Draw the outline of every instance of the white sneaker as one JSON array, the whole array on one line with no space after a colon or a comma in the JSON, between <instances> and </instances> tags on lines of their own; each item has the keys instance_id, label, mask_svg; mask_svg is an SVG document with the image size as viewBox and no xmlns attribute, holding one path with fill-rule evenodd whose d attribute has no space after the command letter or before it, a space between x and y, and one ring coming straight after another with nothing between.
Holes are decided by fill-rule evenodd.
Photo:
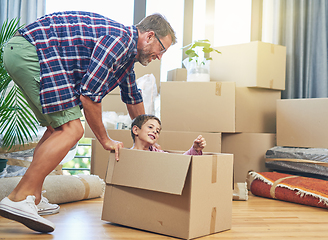
<instances>
[{"instance_id":1,"label":"white sneaker","mask_svg":"<svg viewBox=\"0 0 328 240\"><path fill-rule=\"evenodd\" d=\"M7 197L3 199L0 203L0 215L4 217L9 219L14 220L23 224L29 228L36 231L45 233L54 231L55 227L53 223L46 219L38 215L38 210L35 204L35 196L29 195L25 200L17 202L12 201Z\"/></svg>"},{"instance_id":2,"label":"white sneaker","mask_svg":"<svg viewBox=\"0 0 328 240\"><path fill-rule=\"evenodd\" d=\"M42 215L46 215L55 214L59 212L60 208L60 206L56 204L53 204L49 203L48 199L43 196L43 193L47 192L45 191L46 190L42 191L41 200L39 204L37 206L38 210L38 214L42 216Z\"/></svg>"}]
</instances>

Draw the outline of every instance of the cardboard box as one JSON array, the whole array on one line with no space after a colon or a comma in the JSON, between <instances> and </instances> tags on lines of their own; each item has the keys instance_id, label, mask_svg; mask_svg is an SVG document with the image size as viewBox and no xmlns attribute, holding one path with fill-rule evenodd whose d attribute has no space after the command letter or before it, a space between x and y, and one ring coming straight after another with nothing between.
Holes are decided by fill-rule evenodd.
<instances>
[{"instance_id":1,"label":"cardboard box","mask_svg":"<svg viewBox=\"0 0 328 240\"><path fill-rule=\"evenodd\" d=\"M121 99L120 93L118 94L109 94L104 97L102 101L102 111L113 111L122 115L124 115L128 114L128 112L126 106L126 105Z\"/></svg>"},{"instance_id":2,"label":"cardboard box","mask_svg":"<svg viewBox=\"0 0 328 240\"><path fill-rule=\"evenodd\" d=\"M122 102L120 94L107 94L102 101L102 111L104 112L109 111L113 111L120 115L127 115L128 113L126 106L126 104ZM85 121L84 128L84 137L87 138L95 138L94 134L91 129L87 121Z\"/></svg>"},{"instance_id":3,"label":"cardboard box","mask_svg":"<svg viewBox=\"0 0 328 240\"><path fill-rule=\"evenodd\" d=\"M104 149L97 139L92 139L92 142L90 171L91 174L98 175L101 179L105 179L106 172L107 168L108 160L110 152ZM112 139L123 142L125 148L131 148L133 145L133 141L131 135L130 130L107 130L108 134Z\"/></svg>"},{"instance_id":4,"label":"cardboard box","mask_svg":"<svg viewBox=\"0 0 328 240\"><path fill-rule=\"evenodd\" d=\"M220 153L221 153L221 133L196 132L169 131L163 130L162 129L158 143L162 149L182 151L186 151L190 149L193 144L194 139L199 135L201 135L205 138L206 142L206 145L204 149L205 152Z\"/></svg>"},{"instance_id":5,"label":"cardboard box","mask_svg":"<svg viewBox=\"0 0 328 240\"><path fill-rule=\"evenodd\" d=\"M170 150L185 151L189 150L193 143L193 140L201 133L206 140L207 144L203 151L217 153L221 153L221 133L207 133L185 132L175 132L162 130L160 136L158 143L162 149ZM104 180L107 166L107 160L109 157L109 151L105 151L97 139L92 140L91 163L91 174L97 175ZM133 142L130 130L107 130L108 134L112 139L123 142L125 148L130 148L133 146Z\"/></svg>"},{"instance_id":6,"label":"cardboard box","mask_svg":"<svg viewBox=\"0 0 328 240\"><path fill-rule=\"evenodd\" d=\"M328 98L313 98L311 99L286 99L277 101L277 146L298 147L321 148L328 148L328 132L327 128L328 116Z\"/></svg>"},{"instance_id":7,"label":"cardboard box","mask_svg":"<svg viewBox=\"0 0 328 240\"><path fill-rule=\"evenodd\" d=\"M135 73L136 75L136 79L137 79L145 75L146 74L153 74L156 80L157 90L157 92L160 92L160 86L161 68L161 61L159 60L153 60L146 66L141 65L139 62L135 63L134 68Z\"/></svg>"},{"instance_id":8,"label":"cardboard box","mask_svg":"<svg viewBox=\"0 0 328 240\"><path fill-rule=\"evenodd\" d=\"M185 68L178 68L171 70L167 72L167 81L186 81L187 79L187 69Z\"/></svg>"},{"instance_id":9,"label":"cardboard box","mask_svg":"<svg viewBox=\"0 0 328 240\"><path fill-rule=\"evenodd\" d=\"M227 81L236 82L236 86L245 87L256 87L283 90L285 89L286 61L286 47L279 45L257 41L248 43L214 48L222 52L222 54L211 54L212 59L210 70L211 81Z\"/></svg>"},{"instance_id":10,"label":"cardboard box","mask_svg":"<svg viewBox=\"0 0 328 240\"><path fill-rule=\"evenodd\" d=\"M88 123L87 122L86 120L84 123L84 138L95 138L95 136L90 127Z\"/></svg>"},{"instance_id":11,"label":"cardboard box","mask_svg":"<svg viewBox=\"0 0 328 240\"><path fill-rule=\"evenodd\" d=\"M269 171L265 166L265 157L266 151L275 146L275 134L261 133L234 133L230 134L226 133L222 133L222 143L221 148L222 153L230 153L234 155L234 182L246 182L248 171L253 170L258 172Z\"/></svg>"},{"instance_id":12,"label":"cardboard box","mask_svg":"<svg viewBox=\"0 0 328 240\"><path fill-rule=\"evenodd\" d=\"M235 87L235 82L162 82L161 89L161 119L163 129L171 131L215 132L247 132L270 133L275 133L276 129L276 100L281 98L281 91L257 88Z\"/></svg>"},{"instance_id":13,"label":"cardboard box","mask_svg":"<svg viewBox=\"0 0 328 240\"><path fill-rule=\"evenodd\" d=\"M120 155L120 161L115 162L114 153L110 154L106 178L106 188L103 206L102 220L124 225L153 232L185 239L190 239L231 229L232 207L232 177L233 155L229 154L190 156L174 153L164 153L123 149Z\"/></svg>"}]
</instances>

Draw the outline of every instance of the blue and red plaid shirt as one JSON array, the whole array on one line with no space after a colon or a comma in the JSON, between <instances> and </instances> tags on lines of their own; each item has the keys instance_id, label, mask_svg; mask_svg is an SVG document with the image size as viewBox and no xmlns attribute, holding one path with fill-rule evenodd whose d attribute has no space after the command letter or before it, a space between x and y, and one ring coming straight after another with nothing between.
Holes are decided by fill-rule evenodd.
<instances>
[{"instance_id":1,"label":"blue and red plaid shirt","mask_svg":"<svg viewBox=\"0 0 328 240\"><path fill-rule=\"evenodd\" d=\"M87 96L93 101L99 103L105 95L118 86L120 86L122 101L129 104L136 104L142 102L142 97L136 85L134 70L134 63L137 52L138 33L135 26L131 26L127 27L108 18L94 13L82 12L62 12L44 16L19 31L25 38L35 46L38 54L40 65L40 99L43 113L50 113L64 110L81 104L79 97L81 95Z\"/></svg>"}]
</instances>

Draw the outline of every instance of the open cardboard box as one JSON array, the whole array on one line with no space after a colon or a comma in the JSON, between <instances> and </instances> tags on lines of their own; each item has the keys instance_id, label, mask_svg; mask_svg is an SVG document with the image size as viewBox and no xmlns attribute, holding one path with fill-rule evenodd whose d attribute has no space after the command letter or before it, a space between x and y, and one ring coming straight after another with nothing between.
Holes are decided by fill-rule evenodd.
<instances>
[{"instance_id":1,"label":"open cardboard box","mask_svg":"<svg viewBox=\"0 0 328 240\"><path fill-rule=\"evenodd\" d=\"M206 139L207 144L204 150L207 152L212 152L221 153L221 133L211 133L189 132L176 132L161 130L160 137L158 143L162 149L166 149L180 151L187 151L191 147L193 142L196 137L200 134ZM102 147L98 140L94 139L92 141L91 166L91 173L99 176L100 178L105 179L108 158L110 153ZM110 129L106 131L110 137L115 140L123 142L125 148L130 148L133 146L133 142L130 130L119 130L115 129L111 130Z\"/></svg>"},{"instance_id":2,"label":"open cardboard box","mask_svg":"<svg viewBox=\"0 0 328 240\"><path fill-rule=\"evenodd\" d=\"M117 163L113 152L110 153L106 177L106 188L103 206L102 220L179 238L190 239L231 229L232 207L232 186L233 154L225 154L206 153L200 156L193 156L183 155L178 152L165 153L124 149L120 150L120 159Z\"/></svg>"}]
</instances>

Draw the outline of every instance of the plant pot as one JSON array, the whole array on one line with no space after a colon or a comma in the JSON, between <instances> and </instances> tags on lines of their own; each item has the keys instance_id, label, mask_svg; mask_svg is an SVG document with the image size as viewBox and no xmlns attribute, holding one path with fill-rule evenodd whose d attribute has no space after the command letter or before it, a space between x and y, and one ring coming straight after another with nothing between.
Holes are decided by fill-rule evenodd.
<instances>
[{"instance_id":1,"label":"plant pot","mask_svg":"<svg viewBox=\"0 0 328 240\"><path fill-rule=\"evenodd\" d=\"M209 82L210 80L210 61L205 61L205 64L199 64L194 61L190 61L189 63L188 59L185 59L183 62L187 70L187 81L190 82Z\"/></svg>"},{"instance_id":2,"label":"plant pot","mask_svg":"<svg viewBox=\"0 0 328 240\"><path fill-rule=\"evenodd\" d=\"M0 159L0 173L6 168L7 162L9 160L5 159Z\"/></svg>"}]
</instances>

